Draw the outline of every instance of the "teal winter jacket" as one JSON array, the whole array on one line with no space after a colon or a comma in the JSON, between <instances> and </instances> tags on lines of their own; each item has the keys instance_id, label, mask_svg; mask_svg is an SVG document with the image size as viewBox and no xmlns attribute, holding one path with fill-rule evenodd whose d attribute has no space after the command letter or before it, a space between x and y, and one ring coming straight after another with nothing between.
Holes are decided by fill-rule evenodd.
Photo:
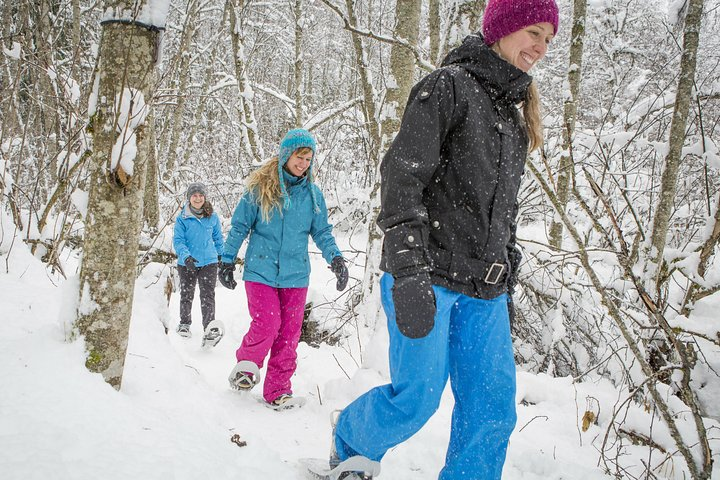
<instances>
[{"instance_id":1,"label":"teal winter jacket","mask_svg":"<svg viewBox=\"0 0 720 480\"><path fill-rule=\"evenodd\" d=\"M182 211L177 217L174 230L173 245L178 258L178 265L184 265L187 258L191 255L196 261L196 266L199 267L218 262L218 257L223 251L223 238L220 220L216 213L200 218L193 215L189 208L189 204L187 202Z\"/></svg>"},{"instance_id":2,"label":"teal winter jacket","mask_svg":"<svg viewBox=\"0 0 720 480\"><path fill-rule=\"evenodd\" d=\"M313 183L307 181L307 177L297 178L283 172L290 201L281 213L274 209L268 222L263 220L260 208L251 192L246 192L236 208L231 221L231 229L224 244L223 262L234 262L243 240L249 235L249 241L245 257L243 280L261 283L278 288L300 288L309 286L310 264L308 249L308 237L311 236L328 264L341 253L332 234L332 225L328 222L326 205L320 189Z\"/></svg>"}]
</instances>

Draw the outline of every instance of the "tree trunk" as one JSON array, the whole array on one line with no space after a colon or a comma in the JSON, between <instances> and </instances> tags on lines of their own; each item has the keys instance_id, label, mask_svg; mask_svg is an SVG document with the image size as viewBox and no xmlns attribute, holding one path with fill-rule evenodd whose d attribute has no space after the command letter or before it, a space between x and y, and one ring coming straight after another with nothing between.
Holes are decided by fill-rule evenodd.
<instances>
[{"instance_id":1,"label":"tree trunk","mask_svg":"<svg viewBox=\"0 0 720 480\"><path fill-rule=\"evenodd\" d=\"M391 49L390 60L390 76L387 86L382 125L382 146L381 151L385 151L399 129L400 124L406 102L414 81L415 60L408 52L406 48L400 45L394 44ZM395 15L396 21L393 33L394 38L406 40L411 46L416 44L419 32L421 5L421 0L397 0Z\"/></svg>"},{"instance_id":2,"label":"tree trunk","mask_svg":"<svg viewBox=\"0 0 720 480\"><path fill-rule=\"evenodd\" d=\"M245 7L245 0L228 0L227 6L229 9L230 29L236 78L240 94L241 110L241 120L243 136L243 143L246 147L246 153L253 163L260 163L264 157L258 134L258 127L255 115L253 99L254 94L247 75L246 66L246 57L244 49L244 38L240 18L241 13Z\"/></svg>"},{"instance_id":3,"label":"tree trunk","mask_svg":"<svg viewBox=\"0 0 720 480\"><path fill-rule=\"evenodd\" d=\"M153 116L149 114L146 124L146 129L148 141L142 144L145 149L144 155L146 155L147 161L145 187L143 205L143 223L155 232L160 226L159 181L159 170L155 122Z\"/></svg>"},{"instance_id":4,"label":"tree trunk","mask_svg":"<svg viewBox=\"0 0 720 480\"><path fill-rule=\"evenodd\" d=\"M131 319L139 236L142 220L146 159L142 154L146 150L147 138L142 120L128 127L120 114L119 99L130 100L129 116L140 115L135 119L141 119L144 112L139 111L143 100L150 101L156 43L158 32L137 24L114 22L103 25L97 72L99 76L96 111L92 118L94 152L91 163L91 184L85 228L84 252L80 272L80 287L76 327L85 340L87 350L86 367L91 371L101 373L107 383L118 389L121 385ZM131 171L126 164L112 165L113 147L123 145L129 154L132 150L127 142L131 133L136 135L137 151ZM106 11L119 10L131 11L135 3L131 0L123 2L106 2Z\"/></svg>"},{"instance_id":5,"label":"tree trunk","mask_svg":"<svg viewBox=\"0 0 720 480\"><path fill-rule=\"evenodd\" d=\"M293 64L294 82L295 116L295 126L299 128L303 126L303 91L302 87L303 71L302 46L302 36L303 30L301 22L301 18L303 10L302 0L295 0L293 11L295 28L294 29L294 60Z\"/></svg>"},{"instance_id":6,"label":"tree trunk","mask_svg":"<svg viewBox=\"0 0 720 480\"><path fill-rule=\"evenodd\" d=\"M431 63L435 64L439 63L440 41L440 32L441 28L440 13L440 0L429 0L428 7L428 23L429 45L429 59Z\"/></svg>"},{"instance_id":7,"label":"tree trunk","mask_svg":"<svg viewBox=\"0 0 720 480\"><path fill-rule=\"evenodd\" d=\"M569 97L565 97L564 108L563 148L561 154L556 188L558 200L563 210L566 210L569 197L571 180L574 176L573 140L576 121L578 99L581 83L582 60L584 44L587 0L574 0L573 15L573 25L571 35L568 76L569 90ZM550 245L556 249L560 249L562 244L563 225L561 221L554 220L550 228Z\"/></svg>"},{"instance_id":8,"label":"tree trunk","mask_svg":"<svg viewBox=\"0 0 720 480\"><path fill-rule=\"evenodd\" d=\"M697 52L699 41L699 34L703 9L703 0L690 0L685 21L683 47L680 68L680 76L678 84L670 132L668 151L662 176L658 207L653 222L646 280L648 284L647 291L659 294L660 276L662 272L663 257L669 226L671 214L676 196L677 181L679 168L682 162L682 149L684 142L690 103L692 99L692 90L694 83L697 59Z\"/></svg>"},{"instance_id":9,"label":"tree trunk","mask_svg":"<svg viewBox=\"0 0 720 480\"><path fill-rule=\"evenodd\" d=\"M178 156L178 148L180 136L183 131L183 117L187 96L187 88L190 78L190 73L189 69L190 61L190 56L189 52L191 40L195 31L195 16L196 12L195 3L193 0L187 7L179 48L176 55L177 61L178 81L176 95L177 101L172 113L172 118L170 122L170 134L164 137L168 139L168 148L160 148L160 153L167 155L163 178L166 182L172 178Z\"/></svg>"}]
</instances>

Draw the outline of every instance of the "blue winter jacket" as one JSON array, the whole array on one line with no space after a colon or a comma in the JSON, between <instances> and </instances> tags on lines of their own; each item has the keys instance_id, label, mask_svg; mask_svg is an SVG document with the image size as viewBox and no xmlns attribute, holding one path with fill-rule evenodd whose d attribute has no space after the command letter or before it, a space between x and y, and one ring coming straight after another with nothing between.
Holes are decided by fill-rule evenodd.
<instances>
[{"instance_id":1,"label":"blue winter jacket","mask_svg":"<svg viewBox=\"0 0 720 480\"><path fill-rule=\"evenodd\" d=\"M174 231L173 245L178 258L178 264L184 266L187 258L191 255L196 261L196 266L201 267L218 261L218 256L223 254L223 238L220 220L216 213L206 217L198 218L191 211L187 202L181 213L177 216Z\"/></svg>"},{"instance_id":2,"label":"blue winter jacket","mask_svg":"<svg viewBox=\"0 0 720 480\"><path fill-rule=\"evenodd\" d=\"M307 181L307 177L297 178L283 171L286 182L286 187L291 200L290 206L283 209L282 214L276 209L271 212L271 217L267 223L263 220L260 208L251 192L246 192L236 208L231 221L231 229L224 244L223 262L233 263L240 247L245 238L250 235L249 242L245 257L243 280L257 282L278 288L300 288L309 286L310 264L308 249L308 236L312 237L328 264L341 253L332 234L332 225L328 223L325 200L319 188L313 183ZM312 190L317 203L317 210L314 204Z\"/></svg>"}]
</instances>

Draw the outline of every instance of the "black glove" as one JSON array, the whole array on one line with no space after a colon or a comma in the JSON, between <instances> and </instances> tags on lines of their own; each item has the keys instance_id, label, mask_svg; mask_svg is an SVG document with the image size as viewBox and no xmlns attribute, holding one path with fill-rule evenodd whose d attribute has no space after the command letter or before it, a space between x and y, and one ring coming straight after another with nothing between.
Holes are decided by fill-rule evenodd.
<instances>
[{"instance_id":1,"label":"black glove","mask_svg":"<svg viewBox=\"0 0 720 480\"><path fill-rule=\"evenodd\" d=\"M340 291L344 290L347 285L348 280L349 276L348 269L346 265L346 260L341 256L337 256L333 258L333 259L329 268L335 275L337 279L336 288L339 292Z\"/></svg>"},{"instance_id":2,"label":"black glove","mask_svg":"<svg viewBox=\"0 0 720 480\"><path fill-rule=\"evenodd\" d=\"M237 286L237 282L234 280L234 276L233 272L236 268L234 263L221 262L218 273L218 277L220 282L224 287L232 290Z\"/></svg>"},{"instance_id":3,"label":"black glove","mask_svg":"<svg viewBox=\"0 0 720 480\"><path fill-rule=\"evenodd\" d=\"M396 316L396 322L401 333L408 338L415 339L424 337L433 329L436 310L435 296L433 291L429 273L420 273L412 275L395 278L392 295Z\"/></svg>"},{"instance_id":4,"label":"black glove","mask_svg":"<svg viewBox=\"0 0 720 480\"><path fill-rule=\"evenodd\" d=\"M194 273L197 271L196 260L191 256L190 256L186 258L185 262L185 266L190 273Z\"/></svg>"}]
</instances>

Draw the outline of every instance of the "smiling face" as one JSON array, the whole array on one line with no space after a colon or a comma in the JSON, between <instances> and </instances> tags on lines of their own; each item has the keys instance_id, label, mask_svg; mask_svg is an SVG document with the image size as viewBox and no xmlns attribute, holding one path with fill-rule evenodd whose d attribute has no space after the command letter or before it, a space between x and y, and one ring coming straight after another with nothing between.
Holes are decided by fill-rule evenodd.
<instances>
[{"instance_id":1,"label":"smiling face","mask_svg":"<svg viewBox=\"0 0 720 480\"><path fill-rule=\"evenodd\" d=\"M289 173L296 177L302 177L308 169L311 163L313 156L313 151L309 148L304 147L294 151L289 158L284 167Z\"/></svg>"},{"instance_id":2,"label":"smiling face","mask_svg":"<svg viewBox=\"0 0 720 480\"><path fill-rule=\"evenodd\" d=\"M550 42L554 37L554 28L552 24L546 22L542 22L525 27L501 38L493 45L493 49L503 58L510 63L526 73L545 56Z\"/></svg>"},{"instance_id":3,"label":"smiling face","mask_svg":"<svg viewBox=\"0 0 720 480\"><path fill-rule=\"evenodd\" d=\"M205 201L205 196L201 193L194 193L190 198L190 203L193 208L198 209L199 209L204 205Z\"/></svg>"}]
</instances>

